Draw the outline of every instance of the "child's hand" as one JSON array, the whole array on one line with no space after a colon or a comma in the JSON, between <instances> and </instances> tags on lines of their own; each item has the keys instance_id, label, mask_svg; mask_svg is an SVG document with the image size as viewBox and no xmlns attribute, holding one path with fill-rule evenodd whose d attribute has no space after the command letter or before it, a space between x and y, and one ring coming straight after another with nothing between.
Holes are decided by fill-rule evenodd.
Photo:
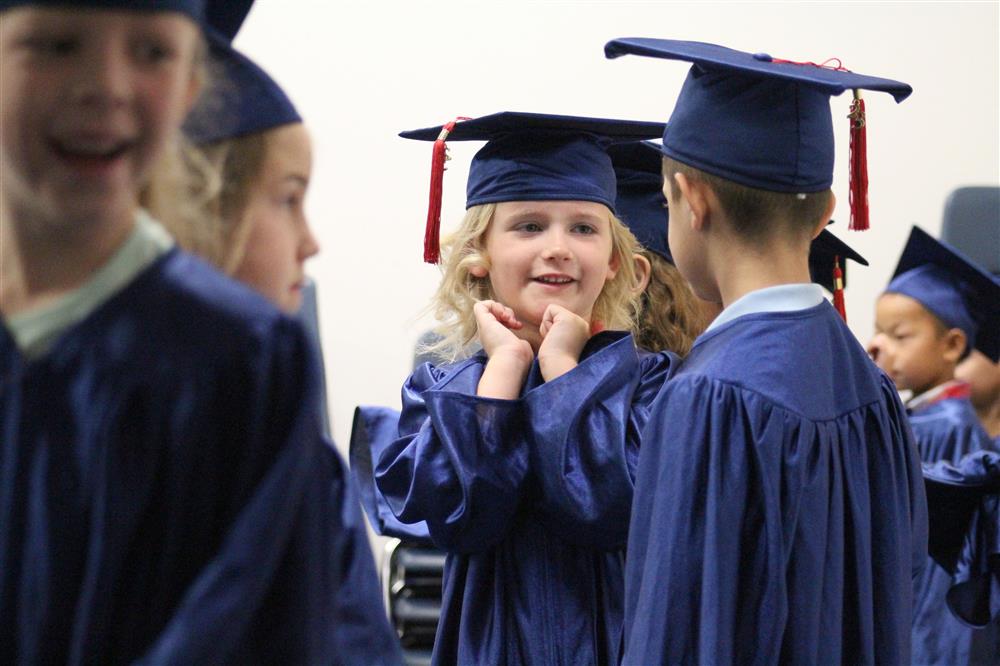
<instances>
[{"instance_id":1,"label":"child's hand","mask_svg":"<svg viewBox=\"0 0 1000 666\"><path fill-rule=\"evenodd\" d=\"M529 344L515 335L513 331L522 328L523 324L517 319L512 309L492 300L484 300L476 303L473 309L477 324L479 341L487 355L491 358L499 351L507 352L514 351L521 352L527 344L529 364L533 355Z\"/></svg>"},{"instance_id":2,"label":"child's hand","mask_svg":"<svg viewBox=\"0 0 1000 666\"><path fill-rule=\"evenodd\" d=\"M517 337L512 331L523 327L511 309L495 301L485 300L476 303L474 309L480 342L489 359L479 383L477 392L479 396L507 399L517 398L535 355L529 343Z\"/></svg>"},{"instance_id":3,"label":"child's hand","mask_svg":"<svg viewBox=\"0 0 1000 666\"><path fill-rule=\"evenodd\" d=\"M591 326L586 320L565 308L557 305L549 305L544 312L540 330L543 340L540 346L538 357L541 372L546 381L550 381L576 367L581 352L591 334Z\"/></svg>"}]
</instances>

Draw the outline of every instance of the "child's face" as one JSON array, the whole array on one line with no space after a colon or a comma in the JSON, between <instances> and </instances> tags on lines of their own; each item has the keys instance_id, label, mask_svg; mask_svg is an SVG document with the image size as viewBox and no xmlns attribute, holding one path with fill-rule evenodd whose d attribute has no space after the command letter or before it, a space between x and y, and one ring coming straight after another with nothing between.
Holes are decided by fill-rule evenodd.
<instances>
[{"instance_id":1,"label":"child's face","mask_svg":"<svg viewBox=\"0 0 1000 666\"><path fill-rule=\"evenodd\" d=\"M260 292L282 310L290 314L301 307L305 260L318 253L319 247L308 225L304 209L304 200L311 174L311 141L305 128L300 122L270 131L267 137L267 150L255 186L251 189L241 223L250 226L243 257L233 276Z\"/></svg>"},{"instance_id":2,"label":"child's face","mask_svg":"<svg viewBox=\"0 0 1000 666\"><path fill-rule=\"evenodd\" d=\"M886 372L900 390L910 390L917 395L952 378L956 358L951 350L942 323L916 300L902 294L889 293L881 295L876 304L876 333L869 345L869 352L879 367Z\"/></svg>"},{"instance_id":3,"label":"child's face","mask_svg":"<svg viewBox=\"0 0 1000 666\"><path fill-rule=\"evenodd\" d=\"M5 11L0 26L0 134L0 165L6 202L12 211L24 213L34 219L67 224L102 219L132 211L148 170L179 127L198 90L194 64L200 31L191 20L175 12L92 11L23 7Z\"/></svg>"},{"instance_id":4,"label":"child's face","mask_svg":"<svg viewBox=\"0 0 1000 666\"><path fill-rule=\"evenodd\" d=\"M594 305L606 282L616 274L617 267L612 259L612 241L609 210L603 204L580 201L540 201L536 202L504 202L497 204L496 211L486 235L486 251L490 261L489 276L496 300L511 308L523 323L536 327L540 324L546 307L551 304L561 305L590 322Z\"/></svg>"},{"instance_id":5,"label":"child's face","mask_svg":"<svg viewBox=\"0 0 1000 666\"><path fill-rule=\"evenodd\" d=\"M955 377L970 384L971 392L971 400L976 409L989 409L1000 401L1000 363L995 363L983 353L974 349L967 358L956 366Z\"/></svg>"}]
</instances>

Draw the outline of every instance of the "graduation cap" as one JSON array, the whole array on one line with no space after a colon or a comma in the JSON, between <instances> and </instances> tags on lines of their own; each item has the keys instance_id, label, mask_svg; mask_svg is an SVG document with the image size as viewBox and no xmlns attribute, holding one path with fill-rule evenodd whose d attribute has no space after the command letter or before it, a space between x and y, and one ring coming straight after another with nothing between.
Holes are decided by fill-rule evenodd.
<instances>
[{"instance_id":1,"label":"graduation cap","mask_svg":"<svg viewBox=\"0 0 1000 666\"><path fill-rule=\"evenodd\" d=\"M906 83L849 72L835 59L820 64L785 60L763 53L752 54L701 42L624 37L606 43L604 52L609 59L629 54L693 62L663 136L663 153L676 161L745 186L774 192L811 193L823 191L831 187L834 161L834 139L829 97L854 89L855 100L851 108L851 229L867 229L867 182L865 116L859 89L887 92L899 103L913 91Z\"/></svg>"},{"instance_id":2,"label":"graduation cap","mask_svg":"<svg viewBox=\"0 0 1000 666\"><path fill-rule=\"evenodd\" d=\"M231 46L228 36L217 32L210 27L207 32L210 58L222 70L217 85L210 94L204 95L185 121L183 131L196 146L256 133L289 124L302 122L302 118L285 92L261 67Z\"/></svg>"},{"instance_id":3,"label":"graduation cap","mask_svg":"<svg viewBox=\"0 0 1000 666\"><path fill-rule=\"evenodd\" d=\"M916 300L948 327L962 329L968 341L968 348L976 348L994 362L1000 361L1000 280L992 276L952 247L935 239L914 225L891 281L885 291L905 295Z\"/></svg>"},{"instance_id":4,"label":"graduation cap","mask_svg":"<svg viewBox=\"0 0 1000 666\"><path fill-rule=\"evenodd\" d=\"M656 253L672 264L673 260L668 244L667 237L669 218L666 199L663 193L662 156L659 145L648 141L613 144L608 149L617 180L616 212L618 216L631 231L645 249Z\"/></svg>"},{"instance_id":5,"label":"graduation cap","mask_svg":"<svg viewBox=\"0 0 1000 666\"><path fill-rule=\"evenodd\" d=\"M467 185L467 207L490 203L517 201L575 200L601 203L615 211L616 181L607 148L611 143L652 138L662 134L663 123L620 120L518 112L503 112L472 119L458 119L444 125L402 132L399 137L434 142L429 210L425 235L424 260L435 264L439 257L439 228L446 141L487 141L472 159Z\"/></svg>"},{"instance_id":6,"label":"graduation cap","mask_svg":"<svg viewBox=\"0 0 1000 666\"><path fill-rule=\"evenodd\" d=\"M0 11L13 7L27 5L75 8L118 9L152 11L177 11L188 15L200 24L204 16L205 0L0 0Z\"/></svg>"},{"instance_id":7,"label":"graduation cap","mask_svg":"<svg viewBox=\"0 0 1000 666\"><path fill-rule=\"evenodd\" d=\"M846 285L847 268L846 263L848 259L865 266L869 265L867 260L836 236L825 228L811 243L808 257L811 281L822 286L833 295L834 306L846 323L846 309L843 290ZM828 224L834 224L833 219Z\"/></svg>"},{"instance_id":8,"label":"graduation cap","mask_svg":"<svg viewBox=\"0 0 1000 666\"><path fill-rule=\"evenodd\" d=\"M207 0L205 7L205 22L215 33L230 42L234 39L253 5L254 0Z\"/></svg>"}]
</instances>

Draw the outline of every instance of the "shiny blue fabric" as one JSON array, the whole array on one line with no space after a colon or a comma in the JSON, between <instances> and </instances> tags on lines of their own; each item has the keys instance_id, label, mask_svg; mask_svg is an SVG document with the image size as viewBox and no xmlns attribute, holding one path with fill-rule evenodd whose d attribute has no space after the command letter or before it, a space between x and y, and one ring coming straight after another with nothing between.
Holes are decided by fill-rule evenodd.
<instances>
[{"instance_id":1,"label":"shiny blue fabric","mask_svg":"<svg viewBox=\"0 0 1000 666\"><path fill-rule=\"evenodd\" d=\"M314 357L300 324L278 313L254 292L223 277L202 262L175 250L160 258L120 292L60 338L46 357L26 363L0 326L0 658L0 663L202 663L400 663L399 650L382 610L374 568L352 486L341 459L320 435Z\"/></svg>"},{"instance_id":2,"label":"shiny blue fabric","mask_svg":"<svg viewBox=\"0 0 1000 666\"><path fill-rule=\"evenodd\" d=\"M608 664L616 661L621 632L624 552L640 431L648 417L648 405L676 362L672 355L638 352L630 335L606 331L590 339L576 369L548 383L543 382L536 362L518 400L497 400L474 395L487 360L483 353L443 369L424 364L405 382L398 439L382 449L374 472L382 498L402 522L425 521L433 542L448 552L444 575L443 606L432 659L439 664Z\"/></svg>"},{"instance_id":3,"label":"shiny blue fabric","mask_svg":"<svg viewBox=\"0 0 1000 666\"><path fill-rule=\"evenodd\" d=\"M747 314L702 335L676 373L656 397L642 441L629 539L626 575L625 664L909 664L912 575L924 567L926 556L926 508L919 460L894 386L872 363L834 309L826 302L805 310Z\"/></svg>"},{"instance_id":4,"label":"shiny blue fabric","mask_svg":"<svg viewBox=\"0 0 1000 666\"><path fill-rule=\"evenodd\" d=\"M949 666L969 663L974 630L959 621L949 609L946 599L952 584L952 575L930 558L926 568L915 580L915 592L912 639L912 657L914 662L920 664ZM992 448L993 443L982 427L968 398L946 398L928 405L911 414L910 423L922 460L929 462L943 460L957 463L965 455L979 450Z\"/></svg>"},{"instance_id":5,"label":"shiny blue fabric","mask_svg":"<svg viewBox=\"0 0 1000 666\"><path fill-rule=\"evenodd\" d=\"M413 524L403 523L394 515L375 484L375 464L380 458L384 450L398 438L400 430L400 412L391 408L376 406L360 406L355 409L349 451L351 473L358 488L361 502L373 531L379 535L427 544L432 544L426 524L423 520Z\"/></svg>"}]
</instances>

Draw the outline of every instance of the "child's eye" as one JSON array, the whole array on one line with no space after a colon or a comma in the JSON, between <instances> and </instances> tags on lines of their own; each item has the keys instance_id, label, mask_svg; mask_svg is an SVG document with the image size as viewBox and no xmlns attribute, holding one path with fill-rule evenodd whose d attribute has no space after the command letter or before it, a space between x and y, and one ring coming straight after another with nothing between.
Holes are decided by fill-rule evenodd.
<instances>
[{"instance_id":1,"label":"child's eye","mask_svg":"<svg viewBox=\"0 0 1000 666\"><path fill-rule=\"evenodd\" d=\"M139 62L149 65L155 65L170 60L174 54L174 50L167 44L163 42L155 40L143 40L135 45L133 50L135 56Z\"/></svg>"},{"instance_id":2,"label":"child's eye","mask_svg":"<svg viewBox=\"0 0 1000 666\"><path fill-rule=\"evenodd\" d=\"M72 36L40 36L31 38L26 41L28 48L41 55L52 56L57 57L69 55L76 51L79 46L79 40Z\"/></svg>"},{"instance_id":3,"label":"child's eye","mask_svg":"<svg viewBox=\"0 0 1000 666\"><path fill-rule=\"evenodd\" d=\"M524 222L517 225L514 230L518 231L532 233L543 231L541 225L535 222Z\"/></svg>"},{"instance_id":4,"label":"child's eye","mask_svg":"<svg viewBox=\"0 0 1000 666\"><path fill-rule=\"evenodd\" d=\"M593 234L597 233L597 229L593 225L585 223L581 223L573 226L572 229L575 233L586 235Z\"/></svg>"}]
</instances>

